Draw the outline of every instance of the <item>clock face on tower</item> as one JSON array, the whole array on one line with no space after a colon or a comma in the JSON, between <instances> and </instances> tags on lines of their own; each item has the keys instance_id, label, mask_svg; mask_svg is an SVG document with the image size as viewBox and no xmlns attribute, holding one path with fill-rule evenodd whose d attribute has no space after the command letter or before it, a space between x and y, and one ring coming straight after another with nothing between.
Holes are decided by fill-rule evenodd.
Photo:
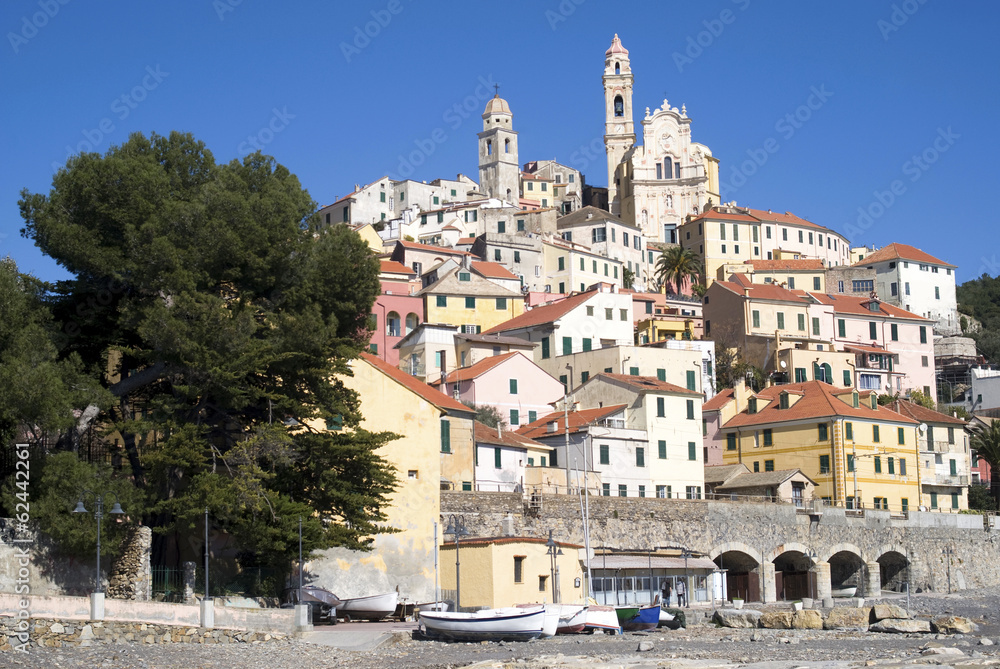
<instances>
[{"instance_id":1,"label":"clock face on tower","mask_svg":"<svg viewBox=\"0 0 1000 669\"><path fill-rule=\"evenodd\" d=\"M614 131L616 134L620 134L624 132L624 125L620 124L618 124L614 126Z\"/></svg>"}]
</instances>

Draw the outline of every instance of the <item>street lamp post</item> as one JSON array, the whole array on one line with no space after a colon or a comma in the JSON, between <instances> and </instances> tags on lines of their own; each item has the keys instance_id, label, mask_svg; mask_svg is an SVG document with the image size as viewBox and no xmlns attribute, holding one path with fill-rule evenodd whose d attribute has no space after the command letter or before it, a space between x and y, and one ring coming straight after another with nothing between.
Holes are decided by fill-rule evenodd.
<instances>
[{"instance_id":1,"label":"street lamp post","mask_svg":"<svg viewBox=\"0 0 1000 669\"><path fill-rule=\"evenodd\" d=\"M452 515L448 525L444 531L445 535L451 534L455 536L456 558L456 611L460 611L460 562L459 555L460 541L461 537L470 535L465 526L463 517L456 515Z\"/></svg>"},{"instance_id":2,"label":"street lamp post","mask_svg":"<svg viewBox=\"0 0 1000 669\"><path fill-rule=\"evenodd\" d=\"M558 566L556 562L556 558L563 555L562 550L558 548L553 538L553 531L549 529L549 536L546 544L547 548L546 554L550 557L550 575L552 579L552 591L553 603L559 603L559 593L557 576L558 574Z\"/></svg>"},{"instance_id":3,"label":"street lamp post","mask_svg":"<svg viewBox=\"0 0 1000 669\"><path fill-rule=\"evenodd\" d=\"M951 578L950 574L951 558L954 552L950 545L944 549L943 553L947 559L947 578L948 594L951 594L952 591L951 586Z\"/></svg>"},{"instance_id":4,"label":"street lamp post","mask_svg":"<svg viewBox=\"0 0 1000 669\"><path fill-rule=\"evenodd\" d=\"M103 492L99 494L89 490L85 490L80 493L77 504L72 513L89 513L84 504L84 498L88 495L94 498L96 508L94 514L97 521L97 561L96 582L95 593L103 593L103 587L101 579L100 557L101 555L101 522L104 515L104 500L109 494L113 496L115 501L109 513L119 515L124 513L120 505L117 495L112 492Z\"/></svg>"}]
</instances>

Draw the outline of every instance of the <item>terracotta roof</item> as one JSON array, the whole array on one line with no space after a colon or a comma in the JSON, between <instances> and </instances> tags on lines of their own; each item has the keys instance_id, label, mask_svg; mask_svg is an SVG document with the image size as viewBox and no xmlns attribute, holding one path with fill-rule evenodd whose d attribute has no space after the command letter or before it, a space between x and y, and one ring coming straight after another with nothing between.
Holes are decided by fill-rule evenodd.
<instances>
[{"instance_id":1,"label":"terracotta roof","mask_svg":"<svg viewBox=\"0 0 1000 669\"><path fill-rule=\"evenodd\" d=\"M750 264L756 271L793 270L823 270L824 267L822 259L815 258L813 259L792 259L770 260L747 260L745 264Z\"/></svg>"},{"instance_id":2,"label":"terracotta roof","mask_svg":"<svg viewBox=\"0 0 1000 669\"><path fill-rule=\"evenodd\" d=\"M504 429L498 432L496 428L490 427L478 421L475 421L474 428L474 437L476 444L480 443L518 448L541 449L549 450L549 447L522 435L508 429Z\"/></svg>"},{"instance_id":3,"label":"terracotta roof","mask_svg":"<svg viewBox=\"0 0 1000 669\"><path fill-rule=\"evenodd\" d=\"M489 334L506 332L554 322L598 293L597 289L573 295L561 300L538 306L512 319L498 325L488 330L484 334Z\"/></svg>"},{"instance_id":4,"label":"terracotta roof","mask_svg":"<svg viewBox=\"0 0 1000 669\"><path fill-rule=\"evenodd\" d=\"M447 374L446 382L451 383L464 381L475 378L504 362L515 355L523 355L519 352L509 352L509 353L485 358L470 366L457 369ZM434 386L440 385L435 383Z\"/></svg>"},{"instance_id":5,"label":"terracotta roof","mask_svg":"<svg viewBox=\"0 0 1000 669\"><path fill-rule=\"evenodd\" d=\"M511 337L494 334L474 334L460 333L455 335L455 339L463 339L472 342L476 342L490 344L500 344L510 346L533 348L538 345L538 342L532 342L516 337Z\"/></svg>"},{"instance_id":6,"label":"terracotta roof","mask_svg":"<svg viewBox=\"0 0 1000 669\"><path fill-rule=\"evenodd\" d=\"M471 268L482 276L488 278L518 280L518 277L512 273L504 266L498 263L481 261L471 261Z\"/></svg>"},{"instance_id":7,"label":"terracotta roof","mask_svg":"<svg viewBox=\"0 0 1000 669\"><path fill-rule=\"evenodd\" d=\"M719 410L729 402L734 399L734 391L732 388L728 388L718 393L714 397L703 404L702 409L702 413Z\"/></svg>"},{"instance_id":8,"label":"terracotta roof","mask_svg":"<svg viewBox=\"0 0 1000 669\"><path fill-rule=\"evenodd\" d=\"M533 439L548 435L566 433L565 422L566 414L561 411L556 411L545 416L520 428L517 432L522 435ZM577 432L589 425L626 408L627 404L620 404L603 407L568 412L569 433ZM555 433L548 431L548 425L553 422L557 422L557 429Z\"/></svg>"},{"instance_id":9,"label":"terracotta roof","mask_svg":"<svg viewBox=\"0 0 1000 669\"><path fill-rule=\"evenodd\" d=\"M772 386L756 393L756 397L764 399L758 401L758 413L750 414L745 409L724 424L723 429L813 419L839 417L849 417L866 420L912 424L919 422L884 407L874 410L862 403L856 408L839 398L850 393L850 389L845 390L820 381L812 381L801 383ZM801 395L799 399L786 409L779 409L779 396L783 391Z\"/></svg>"},{"instance_id":10,"label":"terracotta roof","mask_svg":"<svg viewBox=\"0 0 1000 669\"><path fill-rule=\"evenodd\" d=\"M757 219L745 213L733 213L711 210L701 214L697 217L693 218L691 222L702 220L729 220L742 221L750 223L758 223Z\"/></svg>"},{"instance_id":11,"label":"terracotta roof","mask_svg":"<svg viewBox=\"0 0 1000 669\"><path fill-rule=\"evenodd\" d=\"M629 53L627 49L625 49L616 33L614 36L611 46L606 50L606 56L609 56L613 54L621 54L627 57Z\"/></svg>"},{"instance_id":12,"label":"terracotta roof","mask_svg":"<svg viewBox=\"0 0 1000 669\"><path fill-rule=\"evenodd\" d=\"M866 305L871 301L871 297L861 297L841 294L833 295L806 291L806 293L821 304L832 305L835 313L861 315L869 317L881 315L890 317L927 321L929 320L885 302L879 301L880 312L873 312Z\"/></svg>"},{"instance_id":13,"label":"terracotta roof","mask_svg":"<svg viewBox=\"0 0 1000 669\"><path fill-rule=\"evenodd\" d=\"M804 297L775 284L757 284L749 283L749 279L743 274L736 274L733 281L716 281L713 285L718 285L740 296L744 296L746 290L750 299L806 303Z\"/></svg>"},{"instance_id":14,"label":"terracotta roof","mask_svg":"<svg viewBox=\"0 0 1000 669\"><path fill-rule=\"evenodd\" d=\"M962 419L930 409L918 404L905 400L897 399L886 406L903 415L909 417L922 423L944 423L962 426L964 427L967 423Z\"/></svg>"},{"instance_id":15,"label":"terracotta roof","mask_svg":"<svg viewBox=\"0 0 1000 669\"><path fill-rule=\"evenodd\" d=\"M864 344L855 344L849 343L844 345L846 349L850 349L855 351L867 353L884 354L897 355L890 351L889 351L883 347Z\"/></svg>"},{"instance_id":16,"label":"terracotta roof","mask_svg":"<svg viewBox=\"0 0 1000 669\"><path fill-rule=\"evenodd\" d=\"M516 291L505 288L477 274L469 272L469 281L461 281L460 274L466 272L465 268L460 266L452 269L439 278L436 282L425 287L415 294L419 296L430 294L435 295L439 294L470 297L495 297L511 299L522 298L520 291Z\"/></svg>"},{"instance_id":17,"label":"terracotta roof","mask_svg":"<svg viewBox=\"0 0 1000 669\"><path fill-rule=\"evenodd\" d=\"M874 252L852 266L865 265L893 260L906 260L919 263L932 264L953 268L956 266L941 260L915 247L898 243L892 243Z\"/></svg>"},{"instance_id":18,"label":"terracotta roof","mask_svg":"<svg viewBox=\"0 0 1000 669\"><path fill-rule=\"evenodd\" d=\"M471 255L470 253L452 248L447 248L423 244L401 240L396 243L408 249L421 250L436 253L443 253L462 256Z\"/></svg>"},{"instance_id":19,"label":"terracotta roof","mask_svg":"<svg viewBox=\"0 0 1000 669\"><path fill-rule=\"evenodd\" d=\"M459 245L471 245L476 241L477 237L460 237L457 243Z\"/></svg>"},{"instance_id":20,"label":"terracotta roof","mask_svg":"<svg viewBox=\"0 0 1000 669\"><path fill-rule=\"evenodd\" d=\"M762 221L774 222L807 227L823 230L829 229L799 217L787 211L782 213L756 209L748 208L747 211L756 218Z\"/></svg>"},{"instance_id":21,"label":"terracotta roof","mask_svg":"<svg viewBox=\"0 0 1000 669\"><path fill-rule=\"evenodd\" d=\"M380 272L387 274L399 274L416 275L415 271L398 262L384 259L380 260Z\"/></svg>"},{"instance_id":22,"label":"terracotta roof","mask_svg":"<svg viewBox=\"0 0 1000 669\"><path fill-rule=\"evenodd\" d=\"M361 358L383 373L424 399L439 408L448 412L460 412L474 414L473 410L466 406L397 368L390 365L381 359L369 353L362 353Z\"/></svg>"},{"instance_id":23,"label":"terracotta roof","mask_svg":"<svg viewBox=\"0 0 1000 669\"><path fill-rule=\"evenodd\" d=\"M589 223L598 223L602 221L610 221L626 227L638 229L638 226L627 222L619 217L599 208L588 205L577 210L569 214L562 216L557 219L557 228L561 228L576 225Z\"/></svg>"},{"instance_id":24,"label":"terracotta roof","mask_svg":"<svg viewBox=\"0 0 1000 669\"><path fill-rule=\"evenodd\" d=\"M604 377L628 386L641 392L664 392L700 396L702 393L660 380L655 377L606 373L601 373L592 378L596 380Z\"/></svg>"},{"instance_id":25,"label":"terracotta roof","mask_svg":"<svg viewBox=\"0 0 1000 669\"><path fill-rule=\"evenodd\" d=\"M522 171L521 173L521 177L528 180L537 181L553 181L552 178L543 177L533 173Z\"/></svg>"}]
</instances>

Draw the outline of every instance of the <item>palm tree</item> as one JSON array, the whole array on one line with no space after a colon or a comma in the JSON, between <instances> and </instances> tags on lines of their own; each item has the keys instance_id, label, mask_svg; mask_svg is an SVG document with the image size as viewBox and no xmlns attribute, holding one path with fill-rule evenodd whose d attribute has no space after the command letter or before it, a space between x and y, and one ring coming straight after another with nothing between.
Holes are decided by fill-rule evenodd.
<instances>
[{"instance_id":1,"label":"palm tree","mask_svg":"<svg viewBox=\"0 0 1000 669\"><path fill-rule=\"evenodd\" d=\"M990 487L992 496L1000 505L1000 419L989 420L988 425L974 430L970 445L976 453L977 459L985 460L990 466Z\"/></svg>"},{"instance_id":2,"label":"palm tree","mask_svg":"<svg viewBox=\"0 0 1000 669\"><path fill-rule=\"evenodd\" d=\"M669 283L673 283L676 287L676 293L680 296L682 285L686 279L696 280L699 275L701 267L701 261L697 254L680 246L673 246L661 255L656 265L655 271L658 278L665 287Z\"/></svg>"}]
</instances>

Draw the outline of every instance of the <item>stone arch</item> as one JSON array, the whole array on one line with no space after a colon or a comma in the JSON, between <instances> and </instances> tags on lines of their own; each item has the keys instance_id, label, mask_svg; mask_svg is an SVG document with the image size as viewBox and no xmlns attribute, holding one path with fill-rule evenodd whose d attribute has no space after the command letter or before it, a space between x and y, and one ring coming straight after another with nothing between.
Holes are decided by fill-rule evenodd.
<instances>
[{"instance_id":1,"label":"stone arch","mask_svg":"<svg viewBox=\"0 0 1000 669\"><path fill-rule=\"evenodd\" d=\"M710 559L714 560L721 555L728 552L741 552L750 556L758 562L762 561L762 556L758 550L753 548L747 544L740 542L726 542L712 549L709 555Z\"/></svg>"},{"instance_id":2,"label":"stone arch","mask_svg":"<svg viewBox=\"0 0 1000 669\"><path fill-rule=\"evenodd\" d=\"M811 551L803 544L796 542L787 542L774 549L771 559L775 574L775 595L777 600L793 600L814 596L815 587L814 583L815 579L811 574L813 562L809 555Z\"/></svg>"},{"instance_id":3,"label":"stone arch","mask_svg":"<svg viewBox=\"0 0 1000 669\"><path fill-rule=\"evenodd\" d=\"M728 542L712 549L710 555L722 573L725 585L725 598L730 599L740 598L749 601L760 601L762 588L763 568L758 551L748 545L741 542Z\"/></svg>"},{"instance_id":4,"label":"stone arch","mask_svg":"<svg viewBox=\"0 0 1000 669\"><path fill-rule=\"evenodd\" d=\"M808 554L810 549L804 544L796 542L788 542L778 546L769 553L764 552L765 561L770 561L772 562L778 557L785 553L792 553L797 552L804 555Z\"/></svg>"},{"instance_id":5,"label":"stone arch","mask_svg":"<svg viewBox=\"0 0 1000 669\"><path fill-rule=\"evenodd\" d=\"M820 554L820 559L829 563L830 558L834 555L841 552L847 552L855 554L862 561L868 560L862 550L855 544L847 542L842 542L832 546L826 551Z\"/></svg>"},{"instance_id":6,"label":"stone arch","mask_svg":"<svg viewBox=\"0 0 1000 669\"><path fill-rule=\"evenodd\" d=\"M910 561L907 556L905 549L900 548L896 550L889 549L882 552L877 559L879 567L879 584L881 589L897 592L904 592L909 584L910 576Z\"/></svg>"},{"instance_id":7,"label":"stone arch","mask_svg":"<svg viewBox=\"0 0 1000 669\"><path fill-rule=\"evenodd\" d=\"M867 565L859 549L855 546L848 544L843 544L844 548L832 553L827 560L830 566L831 594L836 597L868 596L868 572Z\"/></svg>"}]
</instances>

